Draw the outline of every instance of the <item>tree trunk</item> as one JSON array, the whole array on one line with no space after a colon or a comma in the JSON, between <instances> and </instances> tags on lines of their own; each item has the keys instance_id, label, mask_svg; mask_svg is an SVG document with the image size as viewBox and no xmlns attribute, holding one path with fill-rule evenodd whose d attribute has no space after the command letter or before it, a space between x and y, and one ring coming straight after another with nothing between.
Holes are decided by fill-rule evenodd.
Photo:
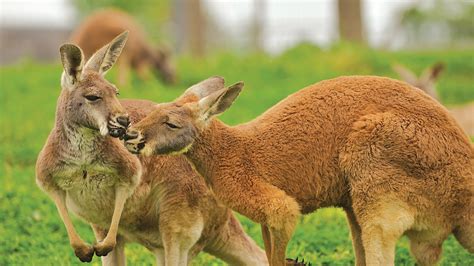
<instances>
[{"instance_id":1,"label":"tree trunk","mask_svg":"<svg viewBox=\"0 0 474 266\"><path fill-rule=\"evenodd\" d=\"M199 0L187 0L187 5L186 9L187 13L189 34L189 47L192 54L196 56L203 56L205 52L205 42L204 44L205 36L205 18L203 15L201 1Z\"/></svg>"},{"instance_id":2,"label":"tree trunk","mask_svg":"<svg viewBox=\"0 0 474 266\"><path fill-rule=\"evenodd\" d=\"M264 20L265 14L265 0L253 0L254 4L253 16L251 30L251 38L252 43L251 44L253 49L257 51L262 51L263 49L263 39L262 41L263 35Z\"/></svg>"},{"instance_id":3,"label":"tree trunk","mask_svg":"<svg viewBox=\"0 0 474 266\"><path fill-rule=\"evenodd\" d=\"M363 43L364 41L364 33L362 20L361 9L361 0L338 0L339 26L340 39L354 42Z\"/></svg>"},{"instance_id":4,"label":"tree trunk","mask_svg":"<svg viewBox=\"0 0 474 266\"><path fill-rule=\"evenodd\" d=\"M172 0L172 7L173 33L175 41L175 45L174 45L176 52L181 53L185 51L186 49L186 11L185 13L186 7L185 2L180 0Z\"/></svg>"},{"instance_id":5,"label":"tree trunk","mask_svg":"<svg viewBox=\"0 0 474 266\"><path fill-rule=\"evenodd\" d=\"M175 27L174 27L176 42L176 47L178 52L189 52L195 56L203 56L205 52L206 21L202 11L201 0L173 0L173 18Z\"/></svg>"}]
</instances>

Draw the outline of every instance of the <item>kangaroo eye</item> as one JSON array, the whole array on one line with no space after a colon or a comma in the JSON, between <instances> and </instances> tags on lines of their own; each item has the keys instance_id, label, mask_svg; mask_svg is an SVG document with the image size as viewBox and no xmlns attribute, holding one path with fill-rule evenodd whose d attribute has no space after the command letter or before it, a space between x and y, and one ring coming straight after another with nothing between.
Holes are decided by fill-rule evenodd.
<instances>
[{"instance_id":1,"label":"kangaroo eye","mask_svg":"<svg viewBox=\"0 0 474 266\"><path fill-rule=\"evenodd\" d=\"M180 127L176 125L169 122L165 122L165 123L168 127L172 129L176 129L180 128Z\"/></svg>"},{"instance_id":2,"label":"kangaroo eye","mask_svg":"<svg viewBox=\"0 0 474 266\"><path fill-rule=\"evenodd\" d=\"M86 95L84 96L87 100L92 101L96 101L102 98L99 97L94 95Z\"/></svg>"}]
</instances>

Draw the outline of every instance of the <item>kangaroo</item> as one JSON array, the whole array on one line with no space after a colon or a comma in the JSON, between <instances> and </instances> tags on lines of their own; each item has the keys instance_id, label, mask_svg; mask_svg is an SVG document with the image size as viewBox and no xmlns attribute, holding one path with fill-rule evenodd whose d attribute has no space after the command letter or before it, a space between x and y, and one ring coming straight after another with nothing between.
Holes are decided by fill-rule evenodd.
<instances>
[{"instance_id":1,"label":"kangaroo","mask_svg":"<svg viewBox=\"0 0 474 266\"><path fill-rule=\"evenodd\" d=\"M117 138L123 134L130 122L136 122L153 109L156 103L143 100L125 100L120 102L117 98L118 89L103 77L115 62L125 44L127 33L123 33L98 51L84 65L84 57L80 48L71 44L66 44L59 48L64 69L61 80L62 91L58 101L55 124L38 158L36 166L36 182L54 201L67 231L71 245L77 257L84 262L90 262L94 253L102 258L103 265L125 265L126 259L124 249L127 242L137 242L155 254L159 265L185 265L202 250L216 256L233 265L268 265L264 251L243 231L241 225L230 210L217 201L204 182L182 156L170 156L138 157L129 153ZM86 244L76 232L67 211L72 211L91 225L98 242L93 246ZM204 83L195 86L208 86Z\"/></svg>"},{"instance_id":2,"label":"kangaroo","mask_svg":"<svg viewBox=\"0 0 474 266\"><path fill-rule=\"evenodd\" d=\"M309 86L289 96L252 121L236 126L229 126L214 118L230 107L243 88L242 81L224 89L191 88L175 101L158 105L153 112L127 130L125 145L130 152L148 156L155 154L183 154L194 166L214 192L217 198L234 210L261 224L266 253L271 266L284 266L286 248L301 214L311 213L319 208L332 206L344 208L351 230L357 265L393 265L397 239L404 234L410 239L411 251L420 265L434 265L440 257L443 241L452 233L469 252L474 252L474 205L473 201L474 181L474 149L465 133L443 107L427 95L405 83L387 78L368 76L349 76L323 81ZM195 100L182 103L191 94Z\"/></svg>"},{"instance_id":3,"label":"kangaroo","mask_svg":"<svg viewBox=\"0 0 474 266\"><path fill-rule=\"evenodd\" d=\"M418 78L412 71L407 68L403 66L398 64L393 66L394 71L398 73L401 78L408 83L424 91L429 95L441 103L440 98L436 90L436 82L444 68L444 64L439 62L424 70L422 74ZM469 102L469 103L458 106L449 106L447 107L449 111L455 119L461 126L466 132L469 136L474 136L474 101Z\"/></svg>"},{"instance_id":4,"label":"kangaroo","mask_svg":"<svg viewBox=\"0 0 474 266\"><path fill-rule=\"evenodd\" d=\"M87 59L97 50L106 44L116 36L122 32L127 30L130 32L127 44L118 63L118 81L119 85L124 85L128 83L129 79L128 75L130 67L135 70L141 79L147 79L147 70L151 68L154 74L168 84L173 84L176 80L176 73L174 65L172 63L170 54L166 49L162 48L155 49L150 46L146 39L145 34L139 25L131 16L124 12L116 9L106 9L95 12L85 19L72 34L71 38L72 42L82 48L86 59Z\"/></svg>"}]
</instances>

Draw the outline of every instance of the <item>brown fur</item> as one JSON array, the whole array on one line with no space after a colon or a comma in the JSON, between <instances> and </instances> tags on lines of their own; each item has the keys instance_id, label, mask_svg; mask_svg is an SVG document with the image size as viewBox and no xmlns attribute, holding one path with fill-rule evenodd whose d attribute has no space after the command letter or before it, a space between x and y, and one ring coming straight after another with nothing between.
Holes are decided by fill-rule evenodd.
<instances>
[{"instance_id":1,"label":"brown fur","mask_svg":"<svg viewBox=\"0 0 474 266\"><path fill-rule=\"evenodd\" d=\"M437 63L434 65L424 70L422 74L418 77L410 70L403 66L399 65L395 65L393 68L400 76L403 80L416 87L424 91L428 94L435 99L440 102L439 96L436 90L436 82L444 68L444 65L441 63ZM470 136L474 136L474 102L469 102L469 103L457 106L447 106L448 109L451 114L466 132Z\"/></svg>"},{"instance_id":2,"label":"brown fur","mask_svg":"<svg viewBox=\"0 0 474 266\"><path fill-rule=\"evenodd\" d=\"M113 64L123 46L126 35L122 34L108 45L98 51L82 70L82 54L79 48L73 45L65 45L60 49L64 67L61 95L58 100L55 125L38 157L36 168L37 184L54 200L68 233L71 245L81 261L90 261L94 253L103 257L103 265L126 265L124 247L127 242L136 242L144 246L155 254L159 265L185 265L202 250L214 255L233 265L267 265L265 254L245 233L231 211L219 203L183 156L156 156L147 158L134 156L125 149L119 140L105 135L120 126L119 117L128 117L133 122L137 122L154 108L154 103L142 100L125 100L120 103L116 96L117 89L102 77ZM90 223L99 242L92 247L85 243L76 232L68 214L68 210ZM101 100L90 101L84 97L95 95ZM103 121L107 121L105 129Z\"/></svg>"},{"instance_id":3,"label":"brown fur","mask_svg":"<svg viewBox=\"0 0 474 266\"><path fill-rule=\"evenodd\" d=\"M175 103L162 104L144 119L127 130L128 139L125 144L130 151L145 154L155 154L163 151L182 152L204 178L220 200L233 209L261 224L267 253L271 265L284 265L286 245L290 239L300 214L310 213L319 208L331 206L343 207L347 213L352 235L358 265L393 265L397 238L404 234L409 237L413 254L420 265L432 265L439 260L442 243L452 232L465 248L474 253L474 204L472 200L474 167L474 150L467 136L444 108L425 94L402 82L386 78L367 76L350 76L319 82L291 95L251 122L231 127L213 118L228 108L238 95L243 85L239 83L204 96L197 102L181 104L179 98ZM177 129L169 128L165 120L180 125Z\"/></svg>"},{"instance_id":4,"label":"brown fur","mask_svg":"<svg viewBox=\"0 0 474 266\"><path fill-rule=\"evenodd\" d=\"M130 67L136 70L142 79L147 79L147 70L151 67L156 75L168 83L174 83L176 80L176 72L172 63L169 53L162 48L156 49L150 46L143 31L136 21L131 16L124 12L116 9L105 9L94 13L85 19L72 34L71 38L72 42L82 48L86 57L89 58L94 52L107 43L120 33L126 30L130 32L127 44L118 63L119 71L119 84L124 86L128 81L128 71Z\"/></svg>"}]
</instances>

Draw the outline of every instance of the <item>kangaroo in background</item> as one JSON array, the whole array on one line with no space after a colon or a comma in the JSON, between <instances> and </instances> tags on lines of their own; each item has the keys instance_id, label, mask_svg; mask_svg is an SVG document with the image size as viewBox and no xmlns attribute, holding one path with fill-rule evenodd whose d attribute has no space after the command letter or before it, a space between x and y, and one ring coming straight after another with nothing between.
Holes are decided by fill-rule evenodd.
<instances>
[{"instance_id":1,"label":"kangaroo in background","mask_svg":"<svg viewBox=\"0 0 474 266\"><path fill-rule=\"evenodd\" d=\"M474 252L474 149L466 135L444 107L424 93L405 83L387 78L368 76L348 76L323 81L309 86L287 97L252 121L236 126L229 126L214 118L229 108L244 87L242 81L227 88L216 85L190 89L173 102L157 105L154 111L126 131L125 145L130 152L143 155L170 154L184 154L213 190L217 198L231 208L261 224L267 256L271 266L284 266L286 248L301 214L311 213L319 208L334 206L343 208L346 212L351 230L357 265L394 265L396 241L404 234L410 239L411 251L420 265L433 265L440 259L443 241L452 233L468 252Z\"/></svg>"},{"instance_id":2,"label":"kangaroo in background","mask_svg":"<svg viewBox=\"0 0 474 266\"><path fill-rule=\"evenodd\" d=\"M127 33L123 33L95 53L86 64L81 49L74 44L65 44L59 49L64 70L61 80L62 91L58 101L55 124L37 160L36 169L36 180L39 187L49 195L54 202L66 228L71 245L77 257L84 262L91 261L94 253L102 258L103 265L126 265L125 244L129 242L138 242L156 255L158 265L185 265L202 250L214 255L232 265L268 265L265 254L243 230L239 222L230 210L218 202L184 157L156 156L147 158L130 154L116 137L122 136L130 122L136 122L154 109L155 103L142 100L130 100L118 101L118 89L103 77L116 61L125 44ZM69 210L91 224L98 243L93 246L86 244L76 232L69 216ZM196 88L207 85L207 83L197 84Z\"/></svg>"},{"instance_id":3,"label":"kangaroo in background","mask_svg":"<svg viewBox=\"0 0 474 266\"><path fill-rule=\"evenodd\" d=\"M147 79L147 71L151 68L153 73L165 82L171 84L176 81L176 72L171 60L171 56L165 49L161 48L156 49L150 46L146 39L144 32L136 21L131 16L124 12L116 9L105 9L94 13L86 18L77 28L72 34L71 41L82 49L87 60L93 53L106 44L111 41L114 37L127 30L129 31L129 38L127 43L118 62L118 81L119 85L123 85L129 82L129 74L130 68L136 70L141 79Z\"/></svg>"},{"instance_id":4,"label":"kangaroo in background","mask_svg":"<svg viewBox=\"0 0 474 266\"><path fill-rule=\"evenodd\" d=\"M394 71L398 73L401 78L408 83L424 91L429 95L438 101L441 102L440 98L436 90L436 82L444 68L444 64L439 62L432 66L425 69L419 77L413 72L404 66L397 64L393 66ZM448 109L453 116L469 136L474 136L474 101L469 102L469 103L457 106L447 106Z\"/></svg>"}]
</instances>

